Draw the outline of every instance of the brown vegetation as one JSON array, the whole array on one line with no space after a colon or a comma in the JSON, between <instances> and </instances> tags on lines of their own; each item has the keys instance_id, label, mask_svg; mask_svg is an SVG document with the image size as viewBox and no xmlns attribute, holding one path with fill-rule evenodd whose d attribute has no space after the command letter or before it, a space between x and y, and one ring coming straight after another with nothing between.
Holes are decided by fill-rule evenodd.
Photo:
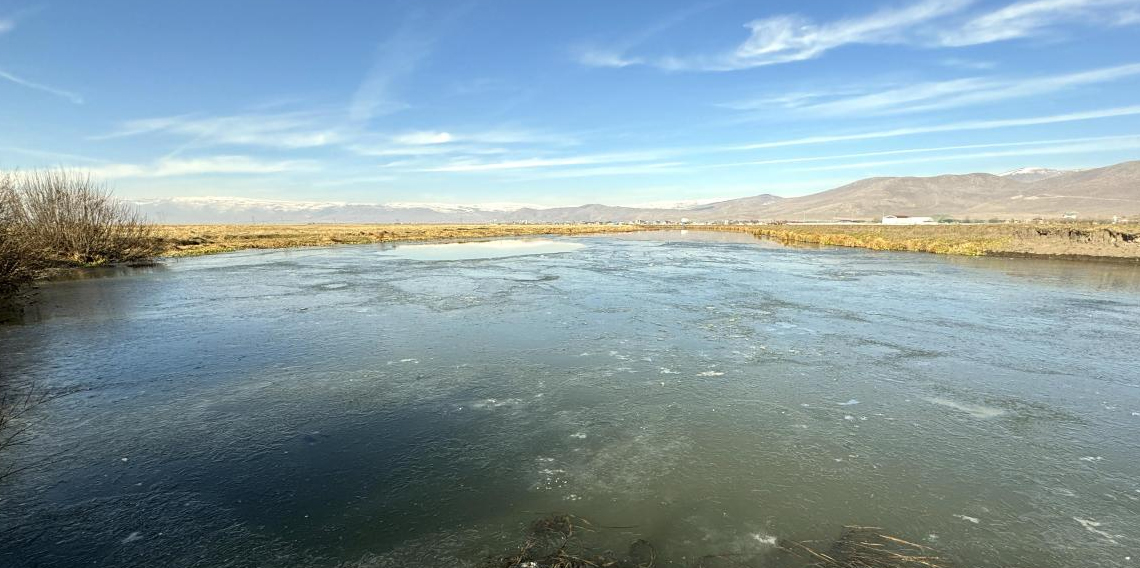
<instances>
[{"instance_id":1,"label":"brown vegetation","mask_svg":"<svg viewBox=\"0 0 1140 568\"><path fill-rule=\"evenodd\" d=\"M1031 255L1140 259L1140 225L1072 224L1063 225L997 224L950 224L911 226L855 225L687 226L688 229L745 232L788 243L806 243L897 251L907 251L976 256L1020 254ZM314 225L181 225L156 227L155 234L161 243L162 255L176 257L219 253L239 250L371 243L393 241L453 240L544 235L578 235L680 228L675 226L598 225L532 225L498 224L476 225Z\"/></svg>"},{"instance_id":2,"label":"brown vegetation","mask_svg":"<svg viewBox=\"0 0 1140 568\"><path fill-rule=\"evenodd\" d=\"M372 243L392 241L452 240L547 235L574 235L638 231L650 228L625 225L534 225L512 224L462 225L334 225L315 224L311 225L188 225L160 226L155 231L162 244L164 256L179 257L219 253L247 249L261 249Z\"/></svg>"},{"instance_id":3,"label":"brown vegetation","mask_svg":"<svg viewBox=\"0 0 1140 568\"><path fill-rule=\"evenodd\" d=\"M1064 225L1004 224L949 224L906 226L862 225L776 225L772 226L717 228L742 231L788 243L807 243L891 251L906 251L975 256L990 255L1026 255L1035 256L1140 259L1140 225L1084 224L1073 223Z\"/></svg>"},{"instance_id":4,"label":"brown vegetation","mask_svg":"<svg viewBox=\"0 0 1140 568\"><path fill-rule=\"evenodd\" d=\"M153 236L153 228L129 206L113 197L106 187L85 174L60 169L0 174L0 298L9 295L39 272L51 268L137 261L153 257L159 250L159 241Z\"/></svg>"}]
</instances>

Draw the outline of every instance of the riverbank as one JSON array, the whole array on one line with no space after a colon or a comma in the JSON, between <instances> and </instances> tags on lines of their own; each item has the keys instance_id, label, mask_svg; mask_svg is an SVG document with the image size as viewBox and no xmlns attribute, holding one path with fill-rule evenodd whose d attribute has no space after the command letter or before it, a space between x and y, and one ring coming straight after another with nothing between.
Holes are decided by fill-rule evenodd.
<instances>
[{"instance_id":1,"label":"riverbank","mask_svg":"<svg viewBox=\"0 0 1140 568\"><path fill-rule=\"evenodd\" d=\"M1140 225L1105 225L1083 224L1049 225L996 224L992 225L933 225L911 226L857 225L789 225L735 228L763 237L790 243L810 243L893 251L906 251L975 256L1024 256L1081 259L1101 259L1140 260Z\"/></svg>"},{"instance_id":2,"label":"riverbank","mask_svg":"<svg viewBox=\"0 0 1140 568\"><path fill-rule=\"evenodd\" d=\"M1140 260L1140 225L1101 225L1072 223L1051 225L998 224L988 225L934 225L912 226L848 225L696 226L691 229L744 232L788 243L807 243L895 251L905 251L974 256L1033 256L1080 259L1089 258ZM577 235L641 231L675 227L623 225L386 225L353 224L336 225L174 225L157 227L156 234L162 240L161 255L172 257L196 256L241 250L360 244L394 241L411 241L552 235Z\"/></svg>"},{"instance_id":3,"label":"riverbank","mask_svg":"<svg viewBox=\"0 0 1140 568\"><path fill-rule=\"evenodd\" d=\"M477 225L387 225L363 224L321 225L173 225L157 227L157 235L163 240L162 256L175 257L197 256L249 249L266 249L377 243L393 241L413 241L549 235L574 235L641 231L653 228L627 225L501 225L497 224Z\"/></svg>"}]
</instances>

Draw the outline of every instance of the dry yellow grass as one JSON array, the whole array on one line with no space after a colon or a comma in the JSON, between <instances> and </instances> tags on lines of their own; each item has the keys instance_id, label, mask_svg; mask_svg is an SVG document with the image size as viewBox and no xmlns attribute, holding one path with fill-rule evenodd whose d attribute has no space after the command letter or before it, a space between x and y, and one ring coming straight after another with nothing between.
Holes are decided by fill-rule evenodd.
<instances>
[{"instance_id":1,"label":"dry yellow grass","mask_svg":"<svg viewBox=\"0 0 1140 568\"><path fill-rule=\"evenodd\" d=\"M788 225L748 228L750 233L786 242L800 242L884 250L924 252L973 256L1022 254L1031 255L1140 258L1140 226L1080 224L1055 225L998 224L989 225L952 225L895 226L871 225Z\"/></svg>"},{"instance_id":2,"label":"dry yellow grass","mask_svg":"<svg viewBox=\"0 0 1140 568\"><path fill-rule=\"evenodd\" d=\"M693 226L689 229L745 232L789 243L808 243L884 250L979 256L1012 254L1140 259L1140 226L1080 224L1056 225L1032 225L1022 224L886 226L856 225ZM391 241L455 240L483 238L544 235L576 235L666 229L671 227L619 225L335 225L316 224L312 225L185 225L157 227L165 256L191 256L240 250L371 243Z\"/></svg>"},{"instance_id":3,"label":"dry yellow grass","mask_svg":"<svg viewBox=\"0 0 1140 568\"><path fill-rule=\"evenodd\" d=\"M357 224L333 225L316 224L312 225L171 225L158 227L157 232L163 243L163 255L173 257L204 255L248 249L260 249L361 244L394 241L446 240L541 235L572 235L637 231L648 229L639 226L579 225L380 225Z\"/></svg>"}]
</instances>

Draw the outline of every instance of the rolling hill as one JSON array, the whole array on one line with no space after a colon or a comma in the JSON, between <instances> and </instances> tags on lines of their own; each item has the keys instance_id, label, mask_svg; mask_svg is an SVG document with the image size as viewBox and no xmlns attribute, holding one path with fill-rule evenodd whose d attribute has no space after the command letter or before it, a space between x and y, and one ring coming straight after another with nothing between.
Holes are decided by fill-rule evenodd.
<instances>
[{"instance_id":1,"label":"rolling hill","mask_svg":"<svg viewBox=\"0 0 1140 568\"><path fill-rule=\"evenodd\" d=\"M819 193L789 198L766 194L711 203L667 208L639 208L592 204L573 207L544 208L507 204L471 205L342 203L273 201L232 198L172 198L134 201L145 215L156 222L172 224L213 223L447 223L536 222L544 223L662 221L799 220L875 219L884 215L947 216L958 218L1058 218L1070 211L1082 218L1140 217L1140 160L1100 168L1071 171L1025 168L999 175L978 173L916 177L878 177L865 179Z\"/></svg>"}]
</instances>

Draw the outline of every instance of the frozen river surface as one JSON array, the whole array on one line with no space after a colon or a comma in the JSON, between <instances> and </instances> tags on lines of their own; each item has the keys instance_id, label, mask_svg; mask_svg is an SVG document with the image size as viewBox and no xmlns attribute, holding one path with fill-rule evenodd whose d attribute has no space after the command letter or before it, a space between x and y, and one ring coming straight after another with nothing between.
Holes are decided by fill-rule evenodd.
<instances>
[{"instance_id":1,"label":"frozen river surface","mask_svg":"<svg viewBox=\"0 0 1140 568\"><path fill-rule=\"evenodd\" d=\"M590 536L601 546L618 549L641 537L658 547L658 565L686 566L705 554L730 554L745 566L793 566L772 544L778 539L828 541L846 525L869 525L938 549L958 566L1140 566L1140 267L1115 264L960 258L856 250L787 248L739 234L670 232L416 249L416 245L245 252L168 262L162 267L45 285L23 324L0 327L0 371L5 381L30 379L66 395L36 409L29 442L7 457L33 466L0 487L0 565L7 567L102 566L466 566L518 544L523 526L540 514L562 510L614 528Z\"/></svg>"}]
</instances>

